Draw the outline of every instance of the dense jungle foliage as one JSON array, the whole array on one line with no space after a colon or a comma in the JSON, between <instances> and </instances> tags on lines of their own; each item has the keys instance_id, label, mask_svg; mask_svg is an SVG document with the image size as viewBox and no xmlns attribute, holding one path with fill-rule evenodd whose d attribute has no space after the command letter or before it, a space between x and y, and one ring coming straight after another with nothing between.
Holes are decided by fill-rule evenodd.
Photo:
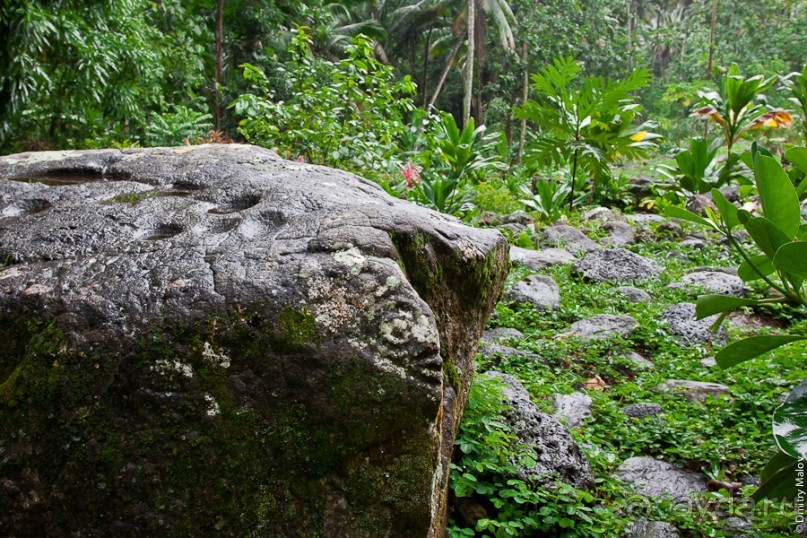
<instances>
[{"instance_id":1,"label":"dense jungle foliage","mask_svg":"<svg viewBox=\"0 0 807 538\"><path fill-rule=\"evenodd\" d=\"M740 476L762 476L762 483L712 491L688 511L650 498L642 501L645 512L695 536L725 536L723 500L731 501L728 516L747 509L738 496L766 509L745 532L750 536L787 536L794 532L795 508L763 499L793 498L796 463L807 456L807 332L807 226L804 219L807 184L807 6L802 0L427 0L310 2L287 0L7 0L0 4L0 154L37 150L245 142L272 148L286 158L346 169L378 182L388 193L460 218L472 225L496 225L504 215L521 215L529 224L507 235L514 245L535 249L542 227L559 220L581 226L580 207L612 206L626 213L652 211L677 219L708 241L696 254L670 241L633 249L657 257L681 254L651 291L662 305L684 299L665 285L696 265L735 266L752 292L743 299L704 294L697 303L700 317L740 310L765 316L779 329L749 334L734 330L730 344L715 354L719 370L710 379L735 385L734 400L698 407L674 406L664 421L642 430L616 412L615 402L637 397L663 401L650 387L667 375L700 377L698 350L680 348L658 328L656 307L621 305L606 285L580 284L564 266L551 269L565 296L560 311L541 316L526 308L500 305L491 324L520 329L527 337L513 344L542 354L552 366L547 372L513 358L496 362L481 358L479 368L511 372L524 382L535 400L582 388L595 372L625 382L608 393L595 392L596 421L573 432L592 462L598 482L591 492L564 486L541 491L520 480L506 480L520 454L503 422L499 388L491 383L474 385L455 460L454 495L483 499L487 517L451 521L453 535L618 535L630 521L628 507L638 502L611 473L622 458L648 453L704 472L719 484L735 484ZM605 346L577 347L554 339L565 323L603 311L604 304L627 307L644 328L634 343L654 355L658 374L628 374L621 355ZM698 212L686 203L706 194L712 205ZM737 188L739 202L729 203L722 187ZM524 268L515 270L510 281L526 276Z\"/></svg>"}]
</instances>

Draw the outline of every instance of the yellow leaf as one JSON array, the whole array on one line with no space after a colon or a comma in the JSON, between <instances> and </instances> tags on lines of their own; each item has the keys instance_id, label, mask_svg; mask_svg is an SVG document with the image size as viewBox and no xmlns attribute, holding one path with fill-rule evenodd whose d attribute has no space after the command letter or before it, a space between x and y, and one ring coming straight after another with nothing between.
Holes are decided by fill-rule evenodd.
<instances>
[{"instance_id":1,"label":"yellow leaf","mask_svg":"<svg viewBox=\"0 0 807 538\"><path fill-rule=\"evenodd\" d=\"M630 137L630 139L636 142L642 141L647 135L647 131L642 130L636 133Z\"/></svg>"}]
</instances>

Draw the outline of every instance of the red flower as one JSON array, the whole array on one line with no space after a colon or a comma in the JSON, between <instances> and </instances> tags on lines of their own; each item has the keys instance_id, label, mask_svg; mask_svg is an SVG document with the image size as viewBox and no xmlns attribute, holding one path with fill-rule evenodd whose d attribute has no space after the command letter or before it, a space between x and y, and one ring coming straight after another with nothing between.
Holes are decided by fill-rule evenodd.
<instances>
[{"instance_id":1,"label":"red flower","mask_svg":"<svg viewBox=\"0 0 807 538\"><path fill-rule=\"evenodd\" d=\"M416 167L411 161L407 161L406 165L400 168L400 171L403 177L407 184L407 188L411 188L416 184L420 182L420 167Z\"/></svg>"}]
</instances>

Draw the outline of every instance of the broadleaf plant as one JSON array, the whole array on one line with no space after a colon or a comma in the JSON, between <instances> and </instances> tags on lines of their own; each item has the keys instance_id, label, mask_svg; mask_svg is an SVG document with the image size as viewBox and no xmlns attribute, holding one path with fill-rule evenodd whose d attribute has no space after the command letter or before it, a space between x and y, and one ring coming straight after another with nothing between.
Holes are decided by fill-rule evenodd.
<instances>
[{"instance_id":1,"label":"broadleaf plant","mask_svg":"<svg viewBox=\"0 0 807 538\"><path fill-rule=\"evenodd\" d=\"M695 315L700 319L717 314L723 315L737 308L775 303L786 303L803 307L807 306L807 244L804 240L805 225L801 215L801 207L796 189L779 162L768 152L754 145L749 155L744 155L744 161L751 163L763 216L755 216L730 204L716 189L711 190L717 210L708 210L705 219L678 207L668 207L664 210L669 217L680 218L712 228L726 237L732 249L743 260L737 274L745 280L761 280L774 292L767 298L747 299L718 295L699 296ZM807 380L803 380L790 394L787 399L773 414L773 434L779 451L762 473L762 484L754 496L758 499L768 497L788 497L794 495L796 459L807 457ZM729 368L795 342L807 340L807 334L758 335L733 342L719 351L714 358L720 367ZM737 240L735 232L742 228L748 233L758 251L750 251ZM794 166L802 167L806 164L795 158ZM793 148L798 156L803 148Z\"/></svg>"},{"instance_id":2,"label":"broadleaf plant","mask_svg":"<svg viewBox=\"0 0 807 538\"><path fill-rule=\"evenodd\" d=\"M580 85L577 80L582 67L570 57L562 59L555 59L553 63L532 76L532 87L538 98L526 101L524 106L516 109L516 116L532 122L540 127L539 133L524 155L528 164L555 164L568 167L571 175L569 199L570 210L573 209L575 198L574 188L579 174L586 174L593 182L595 189L611 177L611 165L619 155L629 159L646 156L648 150L656 147L655 139L660 136L650 131L656 127L652 121L634 125L641 107L635 103L631 93L648 85L651 77L649 71L638 69L622 80L612 80L599 77L585 77Z\"/></svg>"}]
</instances>

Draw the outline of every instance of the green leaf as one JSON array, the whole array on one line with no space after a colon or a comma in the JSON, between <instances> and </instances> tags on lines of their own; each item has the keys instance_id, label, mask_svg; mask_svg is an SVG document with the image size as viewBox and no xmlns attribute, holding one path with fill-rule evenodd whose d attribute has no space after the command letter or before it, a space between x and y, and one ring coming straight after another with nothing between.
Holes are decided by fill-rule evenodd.
<instances>
[{"instance_id":1,"label":"green leaf","mask_svg":"<svg viewBox=\"0 0 807 538\"><path fill-rule=\"evenodd\" d=\"M773 158L758 154L754 162L754 173L762 207L765 217L775 225L791 240L795 237L801 221L800 206L797 193L791 181L778 162Z\"/></svg>"},{"instance_id":2,"label":"green leaf","mask_svg":"<svg viewBox=\"0 0 807 538\"><path fill-rule=\"evenodd\" d=\"M689 211L679 207L670 205L662 208L661 212L667 216L692 222L715 229L717 229L713 223Z\"/></svg>"},{"instance_id":3,"label":"green leaf","mask_svg":"<svg viewBox=\"0 0 807 538\"><path fill-rule=\"evenodd\" d=\"M796 341L807 340L807 336L787 335L768 335L764 336L756 336L737 341L725 347L715 355L716 362L721 368L726 369L748 360L752 359L762 354L782 346Z\"/></svg>"},{"instance_id":4,"label":"green leaf","mask_svg":"<svg viewBox=\"0 0 807 538\"><path fill-rule=\"evenodd\" d=\"M722 193L717 189L712 189L711 192L713 201L720 212L721 217L725 222L729 229L731 229L740 224L738 217L738 208L728 201Z\"/></svg>"},{"instance_id":5,"label":"green leaf","mask_svg":"<svg viewBox=\"0 0 807 538\"><path fill-rule=\"evenodd\" d=\"M724 312L745 306L757 304L758 300L748 299L744 299L730 296L720 295L704 295L698 297L696 309L696 319L702 319L715 314Z\"/></svg>"},{"instance_id":6,"label":"green leaf","mask_svg":"<svg viewBox=\"0 0 807 538\"><path fill-rule=\"evenodd\" d=\"M779 452L771 459L761 473L762 484L753 495L753 498L758 501L765 498L774 499L791 499L797 494L796 481L796 472L798 460L791 457L783 453Z\"/></svg>"},{"instance_id":7,"label":"green leaf","mask_svg":"<svg viewBox=\"0 0 807 538\"><path fill-rule=\"evenodd\" d=\"M807 147L793 147L786 151L784 155L786 159L794 165L794 167L807 174Z\"/></svg>"},{"instance_id":8,"label":"green leaf","mask_svg":"<svg viewBox=\"0 0 807 538\"><path fill-rule=\"evenodd\" d=\"M738 269L738 276L745 282L761 279L760 273L766 277L775 271L775 268L771 259L765 255L755 255L749 257L749 260L758 271L755 271L749 263L744 260Z\"/></svg>"},{"instance_id":9,"label":"green leaf","mask_svg":"<svg viewBox=\"0 0 807 538\"><path fill-rule=\"evenodd\" d=\"M756 244L766 255L772 259L779 248L784 245L792 241L792 238L787 236L774 222L762 217L746 217L746 212L740 211L738 217ZM795 230L793 235L795 236Z\"/></svg>"},{"instance_id":10,"label":"green leaf","mask_svg":"<svg viewBox=\"0 0 807 538\"><path fill-rule=\"evenodd\" d=\"M773 416L773 434L779 448L786 454L794 458L807 458L807 380L803 380L800 384L791 391L786 401L775 410Z\"/></svg>"},{"instance_id":11,"label":"green leaf","mask_svg":"<svg viewBox=\"0 0 807 538\"><path fill-rule=\"evenodd\" d=\"M798 242L791 242L783 245L777 250L772 262L778 269L787 274L796 276L802 279L807 279L807 242L800 241Z\"/></svg>"}]
</instances>

